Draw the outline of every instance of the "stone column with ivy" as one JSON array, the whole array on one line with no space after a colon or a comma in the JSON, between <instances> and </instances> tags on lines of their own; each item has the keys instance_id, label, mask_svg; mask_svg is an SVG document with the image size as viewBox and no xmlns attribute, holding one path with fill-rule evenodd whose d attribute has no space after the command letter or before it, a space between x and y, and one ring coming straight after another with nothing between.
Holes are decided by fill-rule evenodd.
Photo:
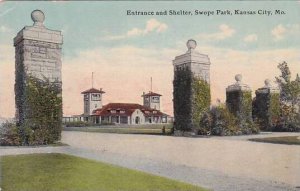
<instances>
[{"instance_id":1,"label":"stone column with ivy","mask_svg":"<svg viewBox=\"0 0 300 191\"><path fill-rule=\"evenodd\" d=\"M265 86L256 90L255 92L256 96L253 101L253 117L254 121L258 124L261 130L271 130L279 123L280 119L280 92L278 88L272 86L270 80L266 78L265 82Z\"/></svg>"},{"instance_id":2,"label":"stone column with ivy","mask_svg":"<svg viewBox=\"0 0 300 191\"><path fill-rule=\"evenodd\" d=\"M226 88L226 105L230 112L234 114L237 118L238 119L238 123L242 131L244 130L248 130L250 126L252 126L253 121L252 118L252 91L250 87L242 82L242 75L238 73L235 77L236 83L235 83L231 85ZM252 132L242 132L247 134Z\"/></svg>"},{"instance_id":3,"label":"stone column with ivy","mask_svg":"<svg viewBox=\"0 0 300 191\"><path fill-rule=\"evenodd\" d=\"M208 56L200 53L197 51L195 49L197 45L196 41L191 39L187 41L187 47L188 49L186 53L176 57L173 61L174 70L173 91L173 96L174 116L175 120L174 125L174 130L175 135L186 135L194 134L200 127L200 120L203 113L209 109L211 97L210 92L210 60Z\"/></svg>"},{"instance_id":4,"label":"stone column with ivy","mask_svg":"<svg viewBox=\"0 0 300 191\"><path fill-rule=\"evenodd\" d=\"M51 133L55 132L55 139L59 139L60 135L60 127L62 112L62 107L61 98L62 94L61 61L63 38L60 31L48 29L44 25L45 16L43 12L39 10L35 10L31 13L31 17L34 22L32 26L26 26L18 32L17 36L14 38L15 54L15 92L16 114L16 120L19 126L22 127L27 126L34 132L36 137L49 137ZM58 126L56 130L54 130L54 126ZM46 130L41 130L43 128Z\"/></svg>"}]
</instances>

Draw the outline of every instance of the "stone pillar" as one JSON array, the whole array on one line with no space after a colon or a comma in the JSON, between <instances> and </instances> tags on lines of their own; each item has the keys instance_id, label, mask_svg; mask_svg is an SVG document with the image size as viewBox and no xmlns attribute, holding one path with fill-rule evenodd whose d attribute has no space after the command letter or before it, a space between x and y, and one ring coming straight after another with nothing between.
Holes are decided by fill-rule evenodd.
<instances>
[{"instance_id":1,"label":"stone pillar","mask_svg":"<svg viewBox=\"0 0 300 191\"><path fill-rule=\"evenodd\" d=\"M242 124L243 122L244 121L248 121L252 122L252 99L251 90L249 86L245 84L242 83L242 75L238 74L235 77L236 83L227 87L226 90L226 105L230 112L234 114L239 120Z\"/></svg>"},{"instance_id":2,"label":"stone pillar","mask_svg":"<svg viewBox=\"0 0 300 191\"><path fill-rule=\"evenodd\" d=\"M196 41L191 39L187 41L187 47L188 49L186 53L178 56L173 60L174 71L173 90L173 100L174 112L175 124L174 122L175 133L181 134L184 132L193 132L200 128L200 119L203 112L209 109L210 103L210 60L208 56L200 53L195 50L197 45Z\"/></svg>"},{"instance_id":3,"label":"stone pillar","mask_svg":"<svg viewBox=\"0 0 300 191\"><path fill-rule=\"evenodd\" d=\"M275 125L279 122L280 112L280 94L279 89L272 86L270 80L266 78L265 82L265 86L261 88L260 88L255 91L256 95L255 99L253 101L253 117L254 121L258 124L261 130L272 130L272 127L277 126Z\"/></svg>"},{"instance_id":4,"label":"stone pillar","mask_svg":"<svg viewBox=\"0 0 300 191\"><path fill-rule=\"evenodd\" d=\"M15 90L16 112L16 119L18 123L22 124L25 120L27 111L31 108L26 108L25 99L26 95L25 94L26 80L29 75L37 78L42 80L46 79L53 83L57 83L60 88L60 92L57 96L61 96L61 84L62 80L61 75L61 61L63 37L62 36L61 31L47 29L44 25L45 16L43 12L39 10L35 10L31 13L31 17L34 22L33 26L26 26L20 31L14 39L15 53Z\"/></svg>"}]
</instances>

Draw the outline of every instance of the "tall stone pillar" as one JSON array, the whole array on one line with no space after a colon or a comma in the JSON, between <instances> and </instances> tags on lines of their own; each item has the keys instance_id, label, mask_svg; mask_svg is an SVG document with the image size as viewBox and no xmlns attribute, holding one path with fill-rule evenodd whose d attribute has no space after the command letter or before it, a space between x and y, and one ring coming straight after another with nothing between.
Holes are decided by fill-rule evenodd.
<instances>
[{"instance_id":1,"label":"tall stone pillar","mask_svg":"<svg viewBox=\"0 0 300 191\"><path fill-rule=\"evenodd\" d=\"M199 128L200 128L200 119L203 112L209 109L210 103L210 60L208 56L200 53L195 50L197 45L196 41L191 39L187 41L187 47L188 49L186 53L178 56L173 60L174 71L173 90L173 100L174 112L175 124L174 122L175 133L181 134L184 132L193 132Z\"/></svg>"},{"instance_id":2,"label":"tall stone pillar","mask_svg":"<svg viewBox=\"0 0 300 191\"><path fill-rule=\"evenodd\" d=\"M35 10L31 13L31 17L34 23L33 26L26 26L20 31L14 39L15 53L15 90L16 112L16 119L18 123L22 124L26 116L26 112L31 108L27 108L25 102L25 93L26 80L28 76L32 76L42 80L46 79L53 83L57 83L60 88L60 92L57 96L61 96L61 80L62 82L61 73L61 61L63 37L62 36L61 31L47 29L44 25L45 16L43 12L39 10Z\"/></svg>"},{"instance_id":3,"label":"tall stone pillar","mask_svg":"<svg viewBox=\"0 0 300 191\"><path fill-rule=\"evenodd\" d=\"M254 121L258 123L261 130L272 130L273 127L279 122L280 112L280 93L278 88L272 86L270 80L266 78L265 82L265 86L261 88L260 88L255 91L256 95L255 99L253 101L253 117Z\"/></svg>"},{"instance_id":4,"label":"tall stone pillar","mask_svg":"<svg viewBox=\"0 0 300 191\"><path fill-rule=\"evenodd\" d=\"M240 121L252 121L252 103L251 88L247 85L242 83L242 75L239 74L235 76L236 83L227 87L226 90L226 103L227 107L231 113L233 113L239 120Z\"/></svg>"}]
</instances>

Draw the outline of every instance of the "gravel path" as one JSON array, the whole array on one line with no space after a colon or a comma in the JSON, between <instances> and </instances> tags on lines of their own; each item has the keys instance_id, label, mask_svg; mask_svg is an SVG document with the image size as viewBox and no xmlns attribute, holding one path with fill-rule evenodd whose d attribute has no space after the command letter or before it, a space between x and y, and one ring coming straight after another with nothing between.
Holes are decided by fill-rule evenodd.
<instances>
[{"instance_id":1,"label":"gravel path","mask_svg":"<svg viewBox=\"0 0 300 191\"><path fill-rule=\"evenodd\" d=\"M173 137L141 135L131 135L109 134L78 132L63 132L63 141L71 146L65 147L14 148L0 147L0 155L35 153L50 153L54 152L59 153L64 153L100 161L147 172L198 185L218 191L242 191L246 190L263 191L276 191L291 190L300 191L295 187L300 186L300 172L299 168L300 160L300 146L277 145L261 143L249 142L245 139L225 138L195 138Z\"/></svg>"}]
</instances>

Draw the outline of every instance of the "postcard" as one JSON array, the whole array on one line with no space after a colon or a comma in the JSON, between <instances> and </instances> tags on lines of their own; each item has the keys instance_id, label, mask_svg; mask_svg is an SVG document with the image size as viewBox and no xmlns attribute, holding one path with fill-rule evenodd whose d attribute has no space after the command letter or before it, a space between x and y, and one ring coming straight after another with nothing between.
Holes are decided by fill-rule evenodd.
<instances>
[{"instance_id":1,"label":"postcard","mask_svg":"<svg viewBox=\"0 0 300 191\"><path fill-rule=\"evenodd\" d=\"M300 1L79 1L0 1L0 190L173 190L213 190L217 191L268 190L300 190L300 44Z\"/></svg>"}]
</instances>

